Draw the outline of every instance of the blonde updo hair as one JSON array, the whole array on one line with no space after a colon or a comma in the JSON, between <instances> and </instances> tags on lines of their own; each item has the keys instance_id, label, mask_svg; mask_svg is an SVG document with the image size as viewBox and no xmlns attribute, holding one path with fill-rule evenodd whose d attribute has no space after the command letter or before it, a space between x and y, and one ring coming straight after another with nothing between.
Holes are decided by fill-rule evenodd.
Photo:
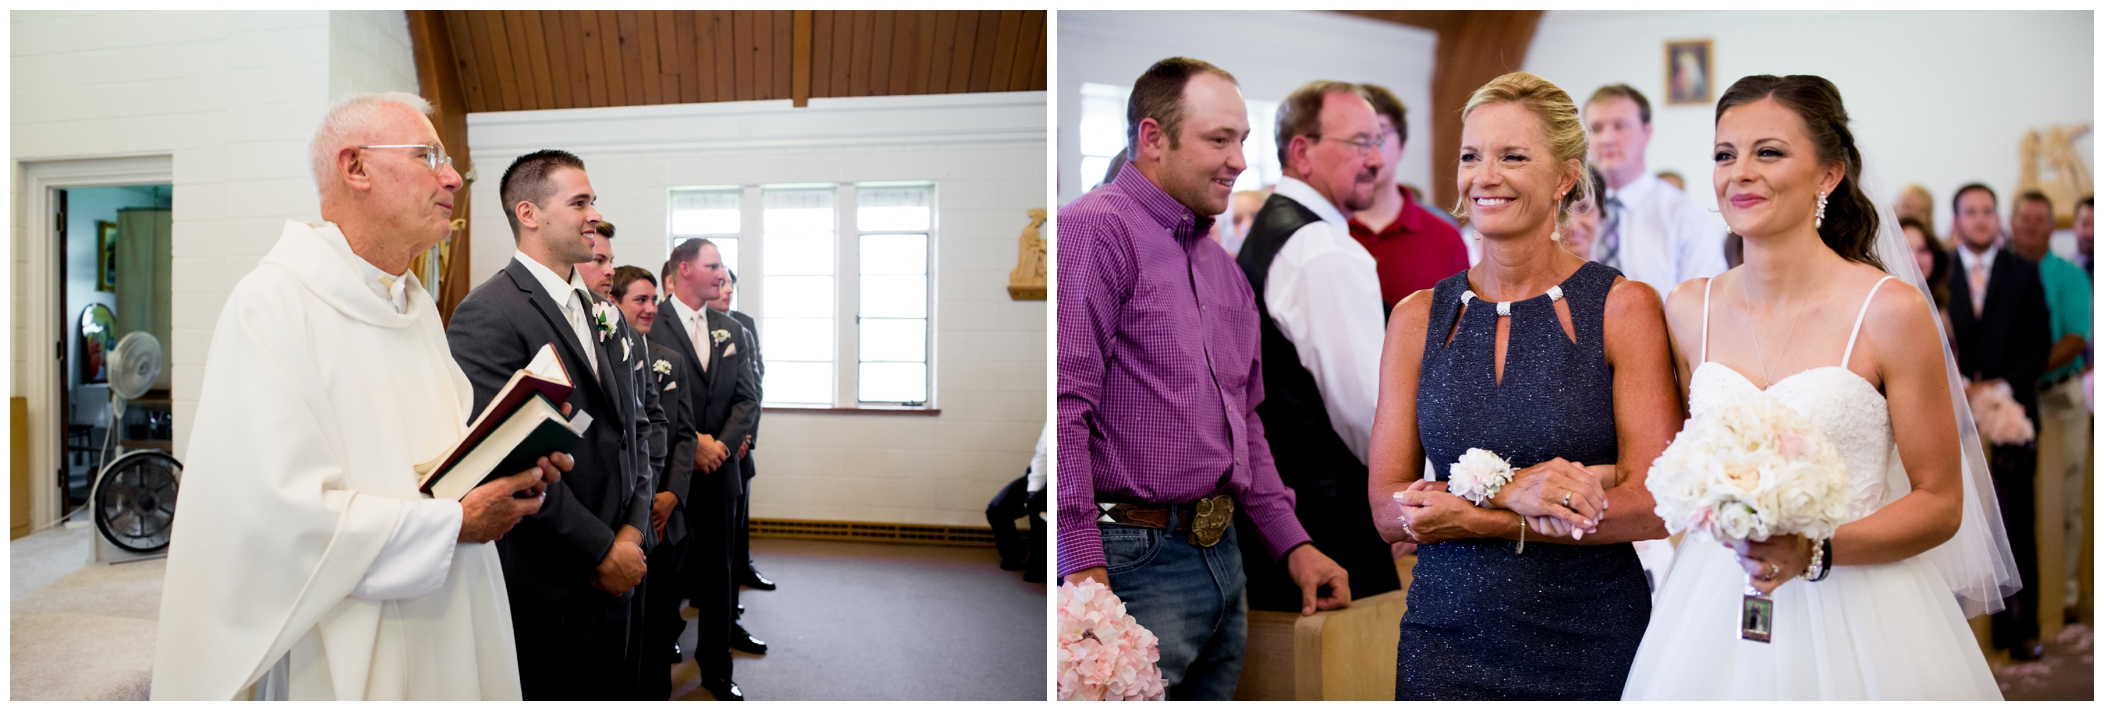
<instances>
[{"instance_id":1,"label":"blonde updo hair","mask_svg":"<svg viewBox=\"0 0 2104 711\"><path fill-rule=\"evenodd\" d=\"M1587 159L1588 141L1577 107L1567 92L1539 76L1526 72L1513 72L1495 78L1474 92L1461 113L1464 124L1479 107L1516 102L1526 108L1540 121L1554 158L1560 166L1573 159L1579 162L1573 186L1561 199L1556 220L1560 224L1568 220L1574 206L1593 200L1593 188L1588 178L1591 168ZM1467 196L1462 194L1451 212L1458 218L1467 219Z\"/></svg>"}]
</instances>

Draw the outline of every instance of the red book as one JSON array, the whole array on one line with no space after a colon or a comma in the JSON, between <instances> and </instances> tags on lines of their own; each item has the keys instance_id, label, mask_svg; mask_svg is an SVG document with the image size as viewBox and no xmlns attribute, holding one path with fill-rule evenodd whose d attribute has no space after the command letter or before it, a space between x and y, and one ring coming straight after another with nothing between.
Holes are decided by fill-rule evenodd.
<instances>
[{"instance_id":1,"label":"red book","mask_svg":"<svg viewBox=\"0 0 2104 711\"><path fill-rule=\"evenodd\" d=\"M535 394L541 395L551 404L564 403L575 387L552 344L543 346L526 367L514 373L505 385L469 425L469 433L439 458L415 467L422 477L421 488L428 495L432 483L458 463L460 459L484 440Z\"/></svg>"}]
</instances>

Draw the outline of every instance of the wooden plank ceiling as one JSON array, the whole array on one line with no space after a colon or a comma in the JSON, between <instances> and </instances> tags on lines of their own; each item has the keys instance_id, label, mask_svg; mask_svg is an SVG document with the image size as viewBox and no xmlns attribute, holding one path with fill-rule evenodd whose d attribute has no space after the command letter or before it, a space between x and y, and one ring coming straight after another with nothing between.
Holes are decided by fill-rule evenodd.
<instances>
[{"instance_id":1,"label":"wooden plank ceiling","mask_svg":"<svg viewBox=\"0 0 2104 711\"><path fill-rule=\"evenodd\" d=\"M468 112L479 112L759 100L793 99L799 107L809 98L1045 90L1048 52L1045 11L801 11L503 10L442 12Z\"/></svg>"}]
</instances>

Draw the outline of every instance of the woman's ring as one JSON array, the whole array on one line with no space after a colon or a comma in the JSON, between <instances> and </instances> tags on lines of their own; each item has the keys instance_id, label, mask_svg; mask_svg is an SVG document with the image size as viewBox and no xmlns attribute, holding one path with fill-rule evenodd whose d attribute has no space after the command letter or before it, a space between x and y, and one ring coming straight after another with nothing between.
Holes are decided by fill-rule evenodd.
<instances>
[{"instance_id":1,"label":"woman's ring","mask_svg":"<svg viewBox=\"0 0 2104 711\"><path fill-rule=\"evenodd\" d=\"M1769 562L1769 570L1766 579L1771 579L1779 574L1779 565L1773 562Z\"/></svg>"},{"instance_id":2,"label":"woman's ring","mask_svg":"<svg viewBox=\"0 0 2104 711\"><path fill-rule=\"evenodd\" d=\"M1571 492L1566 492L1562 500L1562 504L1565 508L1569 508L1571 503Z\"/></svg>"}]
</instances>

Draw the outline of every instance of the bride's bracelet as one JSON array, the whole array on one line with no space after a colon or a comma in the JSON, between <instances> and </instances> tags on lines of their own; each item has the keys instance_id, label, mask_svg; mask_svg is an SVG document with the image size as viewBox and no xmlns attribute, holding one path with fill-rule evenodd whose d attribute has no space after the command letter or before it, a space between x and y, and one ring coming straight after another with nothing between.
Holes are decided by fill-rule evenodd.
<instances>
[{"instance_id":1,"label":"bride's bracelet","mask_svg":"<svg viewBox=\"0 0 2104 711\"><path fill-rule=\"evenodd\" d=\"M1810 582L1815 582L1825 579L1831 571L1832 549L1832 538L1826 538L1815 542L1809 567L1800 577Z\"/></svg>"}]
</instances>

